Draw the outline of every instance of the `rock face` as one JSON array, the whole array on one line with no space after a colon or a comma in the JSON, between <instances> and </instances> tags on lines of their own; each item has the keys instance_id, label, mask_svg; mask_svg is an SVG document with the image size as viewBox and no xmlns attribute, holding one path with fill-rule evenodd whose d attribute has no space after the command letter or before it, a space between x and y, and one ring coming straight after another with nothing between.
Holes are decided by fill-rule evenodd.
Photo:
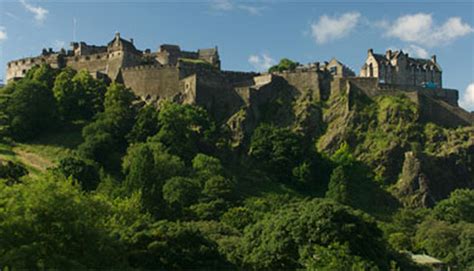
<instances>
[{"instance_id":1,"label":"rock face","mask_svg":"<svg viewBox=\"0 0 474 271\"><path fill-rule=\"evenodd\" d=\"M406 152L400 179L396 185L394 190L395 194L406 206L417 207L431 207L437 202L449 196L450 192L459 188L474 188L474 175L472 157L474 150L472 145L467 151L471 153L471 157L460 157L456 155L452 155L440 157L429 156L425 154L416 154L413 152Z\"/></svg>"},{"instance_id":2,"label":"rock face","mask_svg":"<svg viewBox=\"0 0 474 271\"><path fill-rule=\"evenodd\" d=\"M474 188L474 126L466 125L470 121L461 109L433 99L426 95L414 92L393 91L378 93L375 84L369 80L354 83L350 82L332 82L331 87L325 86L319 88L320 95L313 95L311 90L305 91L301 86L297 88L283 80L279 83L275 80L270 88L261 87L254 90L266 98L247 103L243 108L228 119L227 123L234 137L235 146L244 148L255 128L262 123L272 123L279 126L289 127L315 142L318 151L330 155L336 151L344 142L348 143L355 157L372 169L377 182L399 199L402 204L409 206L421 206L428 207L445 198L456 188ZM453 126L459 126L462 128L449 128ZM430 101L430 107L425 105ZM442 110L438 110L442 104Z\"/></svg>"},{"instance_id":3,"label":"rock face","mask_svg":"<svg viewBox=\"0 0 474 271\"><path fill-rule=\"evenodd\" d=\"M414 207L431 206L436 202L430 191L430 180L424 172L424 164L419 157L416 156L414 152L406 152L401 175L401 178L398 183L395 191L398 198L403 199L405 204Z\"/></svg>"}]
</instances>

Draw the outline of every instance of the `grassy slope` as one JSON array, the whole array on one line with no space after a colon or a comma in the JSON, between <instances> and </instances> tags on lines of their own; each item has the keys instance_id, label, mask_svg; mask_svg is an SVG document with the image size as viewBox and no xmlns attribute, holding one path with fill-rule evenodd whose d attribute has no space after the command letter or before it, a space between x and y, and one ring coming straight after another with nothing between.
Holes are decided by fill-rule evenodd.
<instances>
[{"instance_id":1,"label":"grassy slope","mask_svg":"<svg viewBox=\"0 0 474 271\"><path fill-rule=\"evenodd\" d=\"M25 165L32 175L36 175L45 170L55 165L63 158L72 152L82 141L81 133L82 125L77 125L58 132L54 132L42 135L33 141L22 143L17 143L4 140L0 142L0 159L20 162Z\"/></svg>"}]
</instances>

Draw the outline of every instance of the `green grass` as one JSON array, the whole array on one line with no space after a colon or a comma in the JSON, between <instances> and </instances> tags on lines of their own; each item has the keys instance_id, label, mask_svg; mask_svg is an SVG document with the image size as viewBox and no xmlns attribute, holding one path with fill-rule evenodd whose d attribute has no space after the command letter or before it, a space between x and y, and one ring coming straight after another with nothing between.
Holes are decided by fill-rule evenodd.
<instances>
[{"instance_id":1,"label":"green grass","mask_svg":"<svg viewBox=\"0 0 474 271\"><path fill-rule=\"evenodd\" d=\"M8 140L0 140L0 159L7 161L20 162L27 168L31 175L37 175L49 168L54 166L63 158L73 153L74 149L82 142L81 130L83 125L75 125L58 132L53 132L41 135L34 140L22 143L18 143Z\"/></svg>"}]
</instances>

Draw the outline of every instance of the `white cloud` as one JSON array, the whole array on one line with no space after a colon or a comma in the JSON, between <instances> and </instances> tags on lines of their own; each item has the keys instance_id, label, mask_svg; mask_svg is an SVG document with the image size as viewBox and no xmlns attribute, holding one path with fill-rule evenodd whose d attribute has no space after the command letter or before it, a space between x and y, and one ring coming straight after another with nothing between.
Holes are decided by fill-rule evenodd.
<instances>
[{"instance_id":1,"label":"white cloud","mask_svg":"<svg viewBox=\"0 0 474 271\"><path fill-rule=\"evenodd\" d=\"M26 10L34 14L34 17L37 22L41 23L45 20L47 15L49 12L49 11L39 6L34 6L26 2L26 0L19 0L20 2Z\"/></svg>"},{"instance_id":2,"label":"white cloud","mask_svg":"<svg viewBox=\"0 0 474 271\"><path fill-rule=\"evenodd\" d=\"M250 14L253 15L261 15L264 8L265 7L259 7L247 5L239 5L238 8L245 11Z\"/></svg>"},{"instance_id":3,"label":"white cloud","mask_svg":"<svg viewBox=\"0 0 474 271\"><path fill-rule=\"evenodd\" d=\"M419 46L411 44L407 47L403 49L403 50L411 56L418 58L421 58L426 59L430 57L429 52L425 49Z\"/></svg>"},{"instance_id":4,"label":"white cloud","mask_svg":"<svg viewBox=\"0 0 474 271\"><path fill-rule=\"evenodd\" d=\"M235 5L233 1L229 0L215 0L211 1L211 9L216 10L214 11L227 12L237 10L241 10L246 12L251 15L261 15L262 11L265 7L260 7L251 5L243 4L239 5Z\"/></svg>"},{"instance_id":5,"label":"white cloud","mask_svg":"<svg viewBox=\"0 0 474 271\"><path fill-rule=\"evenodd\" d=\"M211 2L211 8L215 10L222 11L229 11L233 9L234 9L234 7L233 3L229 0L214 0L212 1Z\"/></svg>"},{"instance_id":6,"label":"white cloud","mask_svg":"<svg viewBox=\"0 0 474 271\"><path fill-rule=\"evenodd\" d=\"M398 18L391 24L387 22L379 25L387 31L386 36L397 38L403 41L425 46L430 47L437 46L449 43L456 39L474 32L474 29L467 23L462 22L461 18L457 17L452 17L448 19L441 25L436 25L431 14L420 13L401 16Z\"/></svg>"},{"instance_id":7,"label":"white cloud","mask_svg":"<svg viewBox=\"0 0 474 271\"><path fill-rule=\"evenodd\" d=\"M342 15L338 17L330 17L326 15L321 16L318 22L311 25L311 32L313 37L318 44L323 44L330 41L342 38L348 35L356 26L360 18L360 13L356 12L350 12Z\"/></svg>"},{"instance_id":8,"label":"white cloud","mask_svg":"<svg viewBox=\"0 0 474 271\"><path fill-rule=\"evenodd\" d=\"M262 56L256 55L251 55L248 60L248 61L256 70L261 71L265 71L275 64L275 60L265 53L264 53L260 55Z\"/></svg>"},{"instance_id":9,"label":"white cloud","mask_svg":"<svg viewBox=\"0 0 474 271\"><path fill-rule=\"evenodd\" d=\"M6 40L8 38L6 30L4 27L0 26L0 42L2 42Z\"/></svg>"},{"instance_id":10,"label":"white cloud","mask_svg":"<svg viewBox=\"0 0 474 271\"><path fill-rule=\"evenodd\" d=\"M474 83L470 83L472 84L469 84L464 93L460 101L460 106L468 110L474 110Z\"/></svg>"}]
</instances>

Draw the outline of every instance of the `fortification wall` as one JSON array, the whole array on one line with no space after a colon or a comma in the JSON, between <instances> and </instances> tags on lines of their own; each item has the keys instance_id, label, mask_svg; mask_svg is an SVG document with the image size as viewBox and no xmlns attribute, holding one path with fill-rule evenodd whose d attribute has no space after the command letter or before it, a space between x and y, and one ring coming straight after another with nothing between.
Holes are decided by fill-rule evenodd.
<instances>
[{"instance_id":1,"label":"fortification wall","mask_svg":"<svg viewBox=\"0 0 474 271\"><path fill-rule=\"evenodd\" d=\"M7 69L6 80L8 82L16 78L20 78L24 77L29 70L35 66L43 64L48 64L54 68L60 68L64 67L63 56L58 54L52 54L50 55L44 55L36 57L25 58L9 62L7 65Z\"/></svg>"},{"instance_id":2,"label":"fortification wall","mask_svg":"<svg viewBox=\"0 0 474 271\"><path fill-rule=\"evenodd\" d=\"M442 100L447 103L453 106L458 106L458 101L459 95L457 90L453 89L447 89L443 88L435 89L430 89L422 87L414 86L397 85L391 84L380 84L379 86L380 90L385 91L389 91L402 90L406 92L418 92L436 99Z\"/></svg>"},{"instance_id":3,"label":"fortification wall","mask_svg":"<svg viewBox=\"0 0 474 271\"><path fill-rule=\"evenodd\" d=\"M298 70L293 72L288 72L276 73L276 75L283 77L287 81L289 85L293 86L300 94L311 93L313 99L317 101L321 100L320 78L319 74L315 71L311 70L307 71L300 71Z\"/></svg>"},{"instance_id":4,"label":"fortification wall","mask_svg":"<svg viewBox=\"0 0 474 271\"><path fill-rule=\"evenodd\" d=\"M89 71L90 73L99 72L106 72L107 67L109 58L107 53L101 53L101 54L82 56L74 56L65 58L66 64L67 66L79 71L84 69Z\"/></svg>"},{"instance_id":5,"label":"fortification wall","mask_svg":"<svg viewBox=\"0 0 474 271\"><path fill-rule=\"evenodd\" d=\"M140 96L146 99L150 98L155 99L170 99L179 94L180 90L179 70L175 67L165 66L138 66L120 69L123 82L126 86L132 89L137 96Z\"/></svg>"}]
</instances>

